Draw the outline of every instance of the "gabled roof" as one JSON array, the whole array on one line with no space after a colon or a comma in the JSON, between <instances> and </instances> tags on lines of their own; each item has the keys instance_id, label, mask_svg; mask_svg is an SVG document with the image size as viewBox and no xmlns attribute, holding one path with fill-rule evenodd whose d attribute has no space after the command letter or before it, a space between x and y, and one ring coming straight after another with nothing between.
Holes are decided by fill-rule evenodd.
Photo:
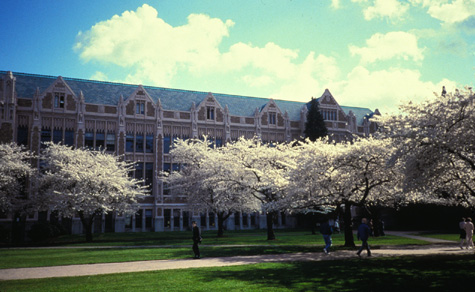
<instances>
[{"instance_id":1,"label":"gabled roof","mask_svg":"<svg viewBox=\"0 0 475 292\"><path fill-rule=\"evenodd\" d=\"M373 116L374 112L371 110L367 108L341 106L342 110L348 115L350 111L352 111L356 118L356 121L357 125L362 125L364 121L364 118L370 118Z\"/></svg>"},{"instance_id":2,"label":"gabled roof","mask_svg":"<svg viewBox=\"0 0 475 292\"><path fill-rule=\"evenodd\" d=\"M70 86L77 97L82 90L86 103L112 105L117 105L121 95L126 99L137 89L138 85L134 84L129 84L108 82L62 77L65 82ZM164 110L190 111L193 102L198 106L206 97L210 93L204 92L148 86L143 86L153 100L157 103L159 98ZM216 93L212 93L215 98L223 108L227 105L231 115L253 117L256 109L261 110L272 99L245 96ZM16 77L16 87L17 96L23 98L33 98L38 87L42 93L59 77L24 73L13 72L13 76ZM307 103L302 102L279 100L273 100L283 113L287 110L290 120L300 120L300 113L302 109ZM373 112L368 109L355 108L341 106L347 114L351 109L357 117L358 124L362 123L364 116ZM6 75L7 71L0 71L0 76Z\"/></svg>"}]
</instances>

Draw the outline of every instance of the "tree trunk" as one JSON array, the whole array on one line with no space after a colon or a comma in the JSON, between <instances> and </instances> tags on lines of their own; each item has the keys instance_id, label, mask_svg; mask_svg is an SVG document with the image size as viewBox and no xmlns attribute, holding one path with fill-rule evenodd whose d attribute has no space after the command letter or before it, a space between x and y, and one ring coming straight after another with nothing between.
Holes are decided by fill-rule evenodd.
<instances>
[{"instance_id":1,"label":"tree trunk","mask_svg":"<svg viewBox=\"0 0 475 292\"><path fill-rule=\"evenodd\" d=\"M351 207L351 203L347 202L345 202L344 217L344 230L345 242L344 246L347 247L355 247L352 225Z\"/></svg>"},{"instance_id":2,"label":"tree trunk","mask_svg":"<svg viewBox=\"0 0 475 292\"><path fill-rule=\"evenodd\" d=\"M312 228L311 227L312 233L312 235L316 235L317 233L317 227L316 229L317 221L317 217L313 211L310 215Z\"/></svg>"},{"instance_id":3,"label":"tree trunk","mask_svg":"<svg viewBox=\"0 0 475 292\"><path fill-rule=\"evenodd\" d=\"M224 221L230 217L231 213L228 212L226 215L226 212L217 212L218 218L218 237L223 237L224 235Z\"/></svg>"},{"instance_id":4,"label":"tree trunk","mask_svg":"<svg viewBox=\"0 0 475 292\"><path fill-rule=\"evenodd\" d=\"M275 214L275 212L267 212L266 218L267 224L267 240L275 240L275 234L273 229L273 225Z\"/></svg>"},{"instance_id":5,"label":"tree trunk","mask_svg":"<svg viewBox=\"0 0 475 292\"><path fill-rule=\"evenodd\" d=\"M94 214L89 216L84 216L84 215L81 211L79 214L85 233L86 237L86 242L93 242L92 229L94 218Z\"/></svg>"}]
</instances>

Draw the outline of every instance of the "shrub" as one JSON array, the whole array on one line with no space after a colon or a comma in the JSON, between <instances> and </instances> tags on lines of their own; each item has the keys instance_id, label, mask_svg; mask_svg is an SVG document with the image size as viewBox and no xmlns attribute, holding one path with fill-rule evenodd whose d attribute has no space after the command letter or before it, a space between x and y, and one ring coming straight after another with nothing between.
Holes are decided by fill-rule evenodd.
<instances>
[{"instance_id":1,"label":"shrub","mask_svg":"<svg viewBox=\"0 0 475 292\"><path fill-rule=\"evenodd\" d=\"M34 242L39 242L48 241L60 235L60 231L58 227L55 225L48 222L42 222L34 224L28 232L28 237Z\"/></svg>"},{"instance_id":2,"label":"shrub","mask_svg":"<svg viewBox=\"0 0 475 292\"><path fill-rule=\"evenodd\" d=\"M10 243L11 239L11 229L10 229L5 226L0 224L0 243Z\"/></svg>"}]
</instances>

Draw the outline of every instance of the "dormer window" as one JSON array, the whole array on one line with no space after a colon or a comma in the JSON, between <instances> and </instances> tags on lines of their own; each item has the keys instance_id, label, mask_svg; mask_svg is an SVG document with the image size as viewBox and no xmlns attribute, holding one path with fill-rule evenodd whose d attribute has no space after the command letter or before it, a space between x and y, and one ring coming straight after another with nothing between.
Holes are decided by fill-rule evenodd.
<instances>
[{"instance_id":1,"label":"dormer window","mask_svg":"<svg viewBox=\"0 0 475 292\"><path fill-rule=\"evenodd\" d=\"M325 110L322 112L324 120L337 120L337 114L336 110Z\"/></svg>"},{"instance_id":2,"label":"dormer window","mask_svg":"<svg viewBox=\"0 0 475 292\"><path fill-rule=\"evenodd\" d=\"M64 108L65 102L64 94L62 93L55 93L54 106L56 108Z\"/></svg>"},{"instance_id":3,"label":"dormer window","mask_svg":"<svg viewBox=\"0 0 475 292\"><path fill-rule=\"evenodd\" d=\"M145 109L145 102L143 101L137 101L136 104L136 114L139 114L144 115Z\"/></svg>"},{"instance_id":4,"label":"dormer window","mask_svg":"<svg viewBox=\"0 0 475 292\"><path fill-rule=\"evenodd\" d=\"M276 125L276 113L274 112L269 112L268 115L268 121L270 125Z\"/></svg>"},{"instance_id":5,"label":"dormer window","mask_svg":"<svg viewBox=\"0 0 475 292\"><path fill-rule=\"evenodd\" d=\"M207 107L207 119L210 120L215 120L215 108L213 107Z\"/></svg>"}]
</instances>

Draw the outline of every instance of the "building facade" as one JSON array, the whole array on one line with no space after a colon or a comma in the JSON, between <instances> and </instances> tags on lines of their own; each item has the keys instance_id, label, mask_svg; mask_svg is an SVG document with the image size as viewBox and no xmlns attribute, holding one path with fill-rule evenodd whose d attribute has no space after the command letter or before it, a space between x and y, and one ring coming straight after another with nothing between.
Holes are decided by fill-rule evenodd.
<instances>
[{"instance_id":1,"label":"building facade","mask_svg":"<svg viewBox=\"0 0 475 292\"><path fill-rule=\"evenodd\" d=\"M307 112L307 103L270 99L116 83L0 71L0 143L15 142L24 145L35 153L39 153L43 142L51 141L71 146L105 150L116 155L124 155L126 160L136 162L135 177L144 180L149 189L149 195L142 200L139 212L133 216L105 215L93 225L96 232L152 231L183 230L189 228L191 220L197 220L204 229L215 229L217 224L216 215L211 213L193 214L186 208L186 203L170 193L157 174L178 168L169 153L175 138L198 138L205 135L218 146L241 137L250 138L257 136L264 142L288 142L303 137ZM355 135L367 136L376 130L376 124L369 119L376 113L366 108L340 106L329 91L325 91L319 99L320 108L330 135L336 142ZM265 215L236 213L227 220L226 227L230 229L265 228ZM27 221L32 222L56 219L53 212L39 212L29 215ZM290 227L295 223L291 218L281 213L278 225ZM72 233L82 233L82 227L78 218L72 218ZM13 221L12 214L0 214L0 223Z\"/></svg>"}]
</instances>

